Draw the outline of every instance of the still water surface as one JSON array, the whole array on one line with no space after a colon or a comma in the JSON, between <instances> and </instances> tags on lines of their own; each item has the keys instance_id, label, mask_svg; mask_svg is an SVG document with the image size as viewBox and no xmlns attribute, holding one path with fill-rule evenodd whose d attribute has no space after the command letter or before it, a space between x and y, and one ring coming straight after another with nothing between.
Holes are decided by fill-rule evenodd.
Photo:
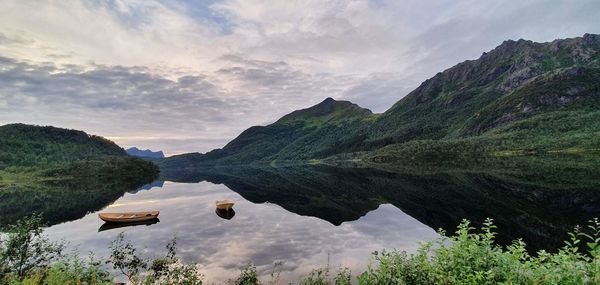
<instances>
[{"instance_id":1,"label":"still water surface","mask_svg":"<svg viewBox=\"0 0 600 285\"><path fill-rule=\"evenodd\" d=\"M237 275L246 264L253 262L262 276L267 277L277 265L283 285L320 266L347 267L357 275L366 268L372 251L395 248L414 252L420 241L434 240L440 227L451 233L462 219L469 219L477 226L486 218L493 218L498 228L498 244L508 244L515 239L522 238L532 252L541 249L553 251L562 246L568 231L594 217L600 217L600 167L590 167L598 164L582 160L552 161L511 160L510 165L501 169L429 169L390 171L362 168L345 168L321 166L178 170L161 169L161 180L141 188L128 181L57 181L35 186L27 185L13 191L0 192L0 223L5 224L33 212L40 212L50 226L46 231L52 239L67 241L82 254L94 252L96 256L105 257L110 243L121 231L150 258L164 255L166 244L176 235L179 255L186 261L199 263L208 282L222 283ZM138 211L139 210L161 210L160 223L99 231L103 223L97 216L98 212ZM229 220L216 216L214 202L219 199L235 200L235 216Z\"/></svg>"},{"instance_id":2,"label":"still water surface","mask_svg":"<svg viewBox=\"0 0 600 285\"><path fill-rule=\"evenodd\" d=\"M281 271L281 283L294 281L316 267L328 265L347 267L355 272L365 269L372 251L387 248L395 248L413 251L418 241L434 239L437 235L435 231L389 204L383 204L356 220L344 222L337 226L327 221L309 216L302 216L288 211L273 203L252 203L225 186L207 182L193 183L179 183L167 182L161 187L155 187L132 194L126 194L102 211L117 212L156 209L161 211L159 224L131 227L98 232L98 228L104 223L93 212L81 219L56 225L45 231L55 240L66 239L81 252L94 252L96 256L106 256L109 243L121 232L125 232L127 238L151 256L164 252L164 246L176 235L179 255L186 261L199 263L208 281L222 283L237 274L244 265L253 262L266 280L277 263L282 263L276 267ZM216 199L230 199L235 201L235 215L230 221L216 216L214 203Z\"/></svg>"}]
</instances>

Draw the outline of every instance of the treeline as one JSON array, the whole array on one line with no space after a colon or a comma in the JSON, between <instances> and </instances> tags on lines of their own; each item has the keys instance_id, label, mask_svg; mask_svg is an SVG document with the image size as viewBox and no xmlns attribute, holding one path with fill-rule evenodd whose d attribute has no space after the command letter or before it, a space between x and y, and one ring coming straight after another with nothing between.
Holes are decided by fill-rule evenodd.
<instances>
[{"instance_id":1,"label":"treeline","mask_svg":"<svg viewBox=\"0 0 600 285\"><path fill-rule=\"evenodd\" d=\"M64 129L47 126L46 127L21 124L0 125L0 179L39 178L124 175L131 176L141 175L148 176L156 176L159 168L150 162L128 156L124 150L114 143L104 138L87 134L81 131Z\"/></svg>"},{"instance_id":2,"label":"treeline","mask_svg":"<svg viewBox=\"0 0 600 285\"><path fill-rule=\"evenodd\" d=\"M0 126L0 169L9 166L23 166L27 167L45 165L50 165L73 161L74 159L78 159L98 157L109 155L114 156L122 156L126 155L125 151L117 145L112 142L101 137L89 135L82 131L70 130L46 126L47 127L34 126L22 124L12 124L8 125Z\"/></svg>"},{"instance_id":3,"label":"treeline","mask_svg":"<svg viewBox=\"0 0 600 285\"><path fill-rule=\"evenodd\" d=\"M468 161L479 160L508 156L531 155L542 155L560 153L568 154L587 153L600 153L600 111L589 112L571 110L573 111L556 111L505 125L479 136L439 140L415 140L404 143L393 144L367 154L368 160L375 163L387 163L403 161L424 161L429 160L444 161L453 161L459 164L463 164Z\"/></svg>"}]
</instances>

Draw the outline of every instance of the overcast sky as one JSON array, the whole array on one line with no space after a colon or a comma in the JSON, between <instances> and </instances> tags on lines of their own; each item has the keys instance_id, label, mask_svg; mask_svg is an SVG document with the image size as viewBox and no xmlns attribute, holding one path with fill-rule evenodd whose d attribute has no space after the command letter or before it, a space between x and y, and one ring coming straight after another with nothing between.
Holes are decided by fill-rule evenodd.
<instances>
[{"instance_id":1,"label":"overcast sky","mask_svg":"<svg viewBox=\"0 0 600 285\"><path fill-rule=\"evenodd\" d=\"M288 112L315 104L327 97L349 100L377 112L384 111L427 78L461 61L474 59L508 39L526 39L544 41L600 32L600 1L455 1L421 1L369 0L343 1L310 0L292 1L225 0L173 1L131 0L95 1L43 1L9 0L0 3L0 124L19 122L72 128L107 137L124 147L134 146L163 150L168 154L198 151L203 152L222 146L247 127L271 123Z\"/></svg>"}]
</instances>

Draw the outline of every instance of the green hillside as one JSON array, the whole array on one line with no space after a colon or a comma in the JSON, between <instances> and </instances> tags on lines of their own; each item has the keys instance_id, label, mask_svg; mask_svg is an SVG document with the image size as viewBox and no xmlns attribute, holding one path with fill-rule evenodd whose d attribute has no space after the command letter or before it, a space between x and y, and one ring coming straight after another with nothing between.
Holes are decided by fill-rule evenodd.
<instances>
[{"instance_id":1,"label":"green hillside","mask_svg":"<svg viewBox=\"0 0 600 285\"><path fill-rule=\"evenodd\" d=\"M81 131L64 129L47 126L36 126L21 124L8 124L0 127L0 182L5 181L41 179L100 176L134 176L153 177L158 174L158 168L153 164L140 159L128 156L124 150L113 142L98 136L89 135Z\"/></svg>"},{"instance_id":2,"label":"green hillside","mask_svg":"<svg viewBox=\"0 0 600 285\"><path fill-rule=\"evenodd\" d=\"M338 159L359 158L374 163L387 163L425 158L434 159L448 159L531 154L554 152L592 152L600 149L600 70L600 35L587 34L582 37L541 43L523 40L507 41L476 59L460 63L428 79L382 114L374 114L349 102L330 99L310 108L293 112L269 126L249 128L223 148L204 154L187 154L167 159L164 166L183 166L269 162L285 160Z\"/></svg>"},{"instance_id":3,"label":"green hillside","mask_svg":"<svg viewBox=\"0 0 600 285\"><path fill-rule=\"evenodd\" d=\"M600 79L600 68L574 67L561 69L539 76L515 91L494 101L472 116L460 127L460 133L447 135L441 139L414 140L402 143L388 145L371 153L371 160L377 162L386 162L410 159L415 160L425 158L458 158L465 159L465 156L497 156L550 153L555 152L571 153L576 152L597 152L600 148Z\"/></svg>"},{"instance_id":4,"label":"green hillside","mask_svg":"<svg viewBox=\"0 0 600 285\"><path fill-rule=\"evenodd\" d=\"M337 101L328 97L322 102L312 107L306 109L295 111L283 117L269 126L255 126L247 129L221 149L214 150L205 154L187 154L171 157L162 163L167 166L214 164L243 164L255 162L268 162L279 159L290 160L305 160L317 157L324 157L338 153L334 149L338 146L341 138L345 139L356 135L358 129L369 124L377 117L368 110L346 101Z\"/></svg>"}]
</instances>

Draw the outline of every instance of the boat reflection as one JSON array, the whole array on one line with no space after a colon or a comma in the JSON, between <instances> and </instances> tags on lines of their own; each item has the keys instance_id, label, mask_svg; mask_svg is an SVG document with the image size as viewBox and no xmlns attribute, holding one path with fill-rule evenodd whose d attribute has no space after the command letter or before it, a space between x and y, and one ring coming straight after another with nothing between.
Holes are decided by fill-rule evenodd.
<instances>
[{"instance_id":1,"label":"boat reflection","mask_svg":"<svg viewBox=\"0 0 600 285\"><path fill-rule=\"evenodd\" d=\"M224 219L228 220L232 219L235 215L235 211L232 209L224 210L226 209L216 209L216 215Z\"/></svg>"},{"instance_id":2,"label":"boat reflection","mask_svg":"<svg viewBox=\"0 0 600 285\"><path fill-rule=\"evenodd\" d=\"M149 226L160 222L161 221L157 218L149 220L134 222L122 223L106 222L99 227L98 232L100 232L113 229L143 225Z\"/></svg>"}]
</instances>

